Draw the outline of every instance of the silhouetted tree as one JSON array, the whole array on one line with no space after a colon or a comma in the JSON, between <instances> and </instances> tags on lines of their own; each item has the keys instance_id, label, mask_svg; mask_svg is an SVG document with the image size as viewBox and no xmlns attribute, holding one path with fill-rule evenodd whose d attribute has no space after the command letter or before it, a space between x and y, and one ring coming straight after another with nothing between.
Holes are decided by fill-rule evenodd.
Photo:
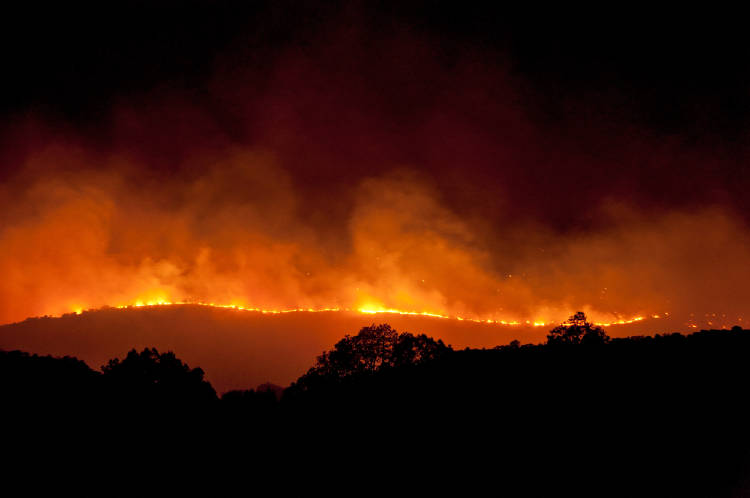
<instances>
[{"instance_id":1,"label":"silhouetted tree","mask_svg":"<svg viewBox=\"0 0 750 498\"><path fill-rule=\"evenodd\" d=\"M298 382L304 382L313 377L333 379L341 379L355 374L372 373L385 368L413 365L438 358L452 350L440 340L435 340L423 334L415 335L405 332L400 334L388 324L374 325L362 328L356 336L346 336L336 344L332 350L326 351L318 357L316 363Z\"/></svg>"},{"instance_id":2,"label":"silhouetted tree","mask_svg":"<svg viewBox=\"0 0 750 498\"><path fill-rule=\"evenodd\" d=\"M264 414L276 409L283 393L284 389L277 385L267 382L259 385L256 389L242 390L231 390L225 393L221 397L222 406L229 411L241 411L242 415L255 414Z\"/></svg>"},{"instance_id":3,"label":"silhouetted tree","mask_svg":"<svg viewBox=\"0 0 750 498\"><path fill-rule=\"evenodd\" d=\"M584 312L577 312L565 322L557 327L551 330L547 338L547 343L551 345L576 344L603 344L609 342L609 338L602 327L591 324L587 320Z\"/></svg>"},{"instance_id":4,"label":"silhouetted tree","mask_svg":"<svg viewBox=\"0 0 750 498\"><path fill-rule=\"evenodd\" d=\"M268 382L264 382L256 387L255 391L259 393L272 393L277 400L280 400L283 394L284 388L278 385Z\"/></svg>"},{"instance_id":5,"label":"silhouetted tree","mask_svg":"<svg viewBox=\"0 0 750 498\"><path fill-rule=\"evenodd\" d=\"M104 379L117 395L124 395L144 401L157 403L200 404L217 400L215 391L209 382L204 379L204 371L199 368L191 368L176 357L173 352L160 353L154 348L147 348L139 353L134 349L129 352L124 360L112 359L102 369Z\"/></svg>"},{"instance_id":6,"label":"silhouetted tree","mask_svg":"<svg viewBox=\"0 0 750 498\"><path fill-rule=\"evenodd\" d=\"M424 334L415 335L405 332L399 335L394 347L392 359L390 366L397 366L413 365L437 359L451 349L440 340L436 341L432 338Z\"/></svg>"},{"instance_id":7,"label":"silhouetted tree","mask_svg":"<svg viewBox=\"0 0 750 498\"><path fill-rule=\"evenodd\" d=\"M31 355L24 351L0 351L0 401L6 415L10 407L18 408L24 406L29 408L46 404L60 404L70 408L90 401L98 392L101 374L92 370L82 361L69 356L59 357Z\"/></svg>"}]
</instances>

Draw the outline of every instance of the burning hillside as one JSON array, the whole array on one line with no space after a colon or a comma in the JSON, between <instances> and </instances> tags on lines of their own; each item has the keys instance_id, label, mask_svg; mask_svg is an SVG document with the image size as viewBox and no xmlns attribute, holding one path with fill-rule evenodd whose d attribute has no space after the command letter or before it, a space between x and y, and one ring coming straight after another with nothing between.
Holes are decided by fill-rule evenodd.
<instances>
[{"instance_id":1,"label":"burning hillside","mask_svg":"<svg viewBox=\"0 0 750 498\"><path fill-rule=\"evenodd\" d=\"M218 391L251 387L267 381L284 385L296 379L312 365L316 356L347 334L355 334L361 327L375 323L387 322L399 330L428 334L458 348L471 347L494 347L517 339L523 343L544 342L549 328L528 324L506 325L412 314L403 314L387 312L375 314L338 310L267 312L194 304L136 306L122 309L112 308L66 314L61 317L42 317L0 327L0 349L18 349L41 354L74 355L95 367L134 348L155 347L160 350L173 350L190 364L202 366ZM685 329L670 318L641 320L632 324L608 327L607 332L613 336L652 334L658 331Z\"/></svg>"}]
</instances>

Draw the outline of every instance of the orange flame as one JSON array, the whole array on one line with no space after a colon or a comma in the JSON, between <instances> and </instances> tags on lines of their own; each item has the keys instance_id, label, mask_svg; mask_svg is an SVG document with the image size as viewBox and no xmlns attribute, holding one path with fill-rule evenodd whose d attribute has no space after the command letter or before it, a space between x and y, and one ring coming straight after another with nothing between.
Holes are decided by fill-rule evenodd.
<instances>
[{"instance_id":1,"label":"orange flame","mask_svg":"<svg viewBox=\"0 0 750 498\"><path fill-rule=\"evenodd\" d=\"M355 312L368 315L383 314L392 314L414 316L422 316L446 320L466 321L476 323L491 324L503 326L515 326L526 325L536 327L554 326L556 322L548 320L528 320L524 321L512 320L498 320L459 316L425 311L413 311L371 306L373 305L356 308L335 307L309 308L268 309L234 304L224 304L212 302L192 301L171 301L167 299L155 299L147 300L139 299L131 304L122 304L113 307L119 309L168 306L193 305L269 314L303 313L338 312ZM608 322L592 322L596 325L605 327L630 324L642 321L648 318L657 319L668 316L668 312L661 315L656 314L649 317L640 316ZM88 311L79 306L72 309L71 311L78 314Z\"/></svg>"}]
</instances>

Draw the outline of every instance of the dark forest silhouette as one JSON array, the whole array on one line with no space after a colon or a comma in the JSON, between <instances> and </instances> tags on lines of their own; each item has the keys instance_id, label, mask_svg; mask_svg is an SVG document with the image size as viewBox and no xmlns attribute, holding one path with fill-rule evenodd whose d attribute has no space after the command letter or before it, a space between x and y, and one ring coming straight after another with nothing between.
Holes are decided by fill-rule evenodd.
<instances>
[{"instance_id":1,"label":"dark forest silhouette","mask_svg":"<svg viewBox=\"0 0 750 498\"><path fill-rule=\"evenodd\" d=\"M338 342L331 351L326 351L318 357L315 365L294 384L295 388L309 389L320 383L341 381L348 378L372 374L388 369L416 365L441 358L453 350L440 340L435 340L423 334L415 335L406 332L400 334L387 324L364 326L356 336L348 335Z\"/></svg>"},{"instance_id":2,"label":"dark forest silhouette","mask_svg":"<svg viewBox=\"0 0 750 498\"><path fill-rule=\"evenodd\" d=\"M191 368L170 352L161 353L155 349L133 350L96 371L77 359L44 357L17 351L0 352L0 394L6 414L16 414L20 424L28 414L68 415L62 430L94 422L99 433L173 430L176 436L194 441L201 435L214 443L261 448L288 445L353 461L378 454L409 458L430 466L449 459L454 467L505 473L498 489L533 491L540 495L572 485L600 483L606 496L742 496L750 440L748 398L750 331L736 327L731 330L705 330L689 335L674 334L610 339L602 328L590 325L580 312L549 333L546 345L512 343L491 349L456 350L427 336L398 332L386 324L364 327L355 335L348 335L318 357L313 366L286 390L268 383L253 389L229 391L218 397L200 368Z\"/></svg>"},{"instance_id":3,"label":"dark forest silhouette","mask_svg":"<svg viewBox=\"0 0 750 498\"><path fill-rule=\"evenodd\" d=\"M551 330L548 336L548 345L585 344L585 345L602 344L609 342L609 338L602 327L596 326L588 322L583 312L578 312L569 318L566 322Z\"/></svg>"}]
</instances>

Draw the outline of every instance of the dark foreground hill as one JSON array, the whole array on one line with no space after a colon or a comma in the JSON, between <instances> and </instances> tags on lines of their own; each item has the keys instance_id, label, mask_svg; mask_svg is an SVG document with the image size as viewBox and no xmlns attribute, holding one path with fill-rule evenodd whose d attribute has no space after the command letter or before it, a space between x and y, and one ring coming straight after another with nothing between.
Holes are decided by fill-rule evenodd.
<instances>
[{"instance_id":1,"label":"dark foreground hill","mask_svg":"<svg viewBox=\"0 0 750 498\"><path fill-rule=\"evenodd\" d=\"M195 458L233 455L234 463L260 456L293 473L295 466L323 465L340 473L365 472L374 480L411 479L439 486L447 477L465 479L467 484L491 482L498 495L564 496L589 491L601 496L749 496L750 410L748 406L750 331L738 329L703 331L688 336L674 335L613 340L598 344L504 346L489 350L452 350L430 346L434 354L423 361L391 362L342 374L321 368L332 363L317 361L319 376L301 378L279 397L272 389L228 393L219 399L202 378L202 372L184 365L174 357L147 350L110 364L104 373L94 372L77 360L34 357L13 351L0 354L4 413L19 415L11 427L28 427L30 412L42 417L42 433L64 432L77 440L95 433L100 444L115 446L134 434L142 441L159 441L164 456L165 436L188 443ZM157 359L166 373L152 369ZM353 344L342 340L336 351Z\"/></svg>"},{"instance_id":2,"label":"dark foreground hill","mask_svg":"<svg viewBox=\"0 0 750 498\"><path fill-rule=\"evenodd\" d=\"M517 339L524 343L542 343L547 333L546 327L510 326L397 314L375 315L347 312L304 312L276 314L194 305L173 305L129 308L125 309L107 308L56 317L31 318L19 323L0 325L0 349L25 351L42 355L75 356L96 368L133 348L154 347L162 351L173 350L191 365L200 365L218 392L258 385L264 381L286 386L306 371L313 357L345 334L384 319L398 329L416 333L426 333L458 348L492 347ZM663 319L610 328L610 335L652 334L655 327L680 331L681 322L666 323Z\"/></svg>"}]
</instances>

